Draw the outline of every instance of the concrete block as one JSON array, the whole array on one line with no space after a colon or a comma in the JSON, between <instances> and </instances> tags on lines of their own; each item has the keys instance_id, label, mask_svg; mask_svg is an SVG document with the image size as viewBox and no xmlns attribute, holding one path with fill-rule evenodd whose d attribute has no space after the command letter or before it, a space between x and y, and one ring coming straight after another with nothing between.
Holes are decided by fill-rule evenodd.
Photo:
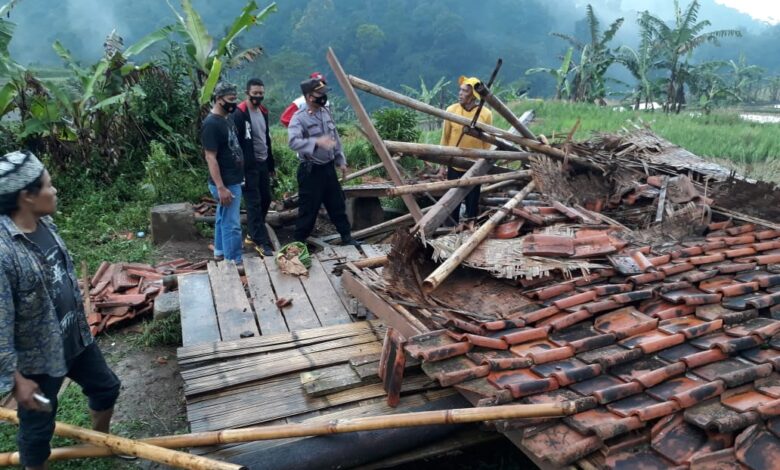
<instances>
[{"instance_id":1,"label":"concrete block","mask_svg":"<svg viewBox=\"0 0 780 470\"><path fill-rule=\"evenodd\" d=\"M179 312L180 310L179 292L167 292L157 296L154 302L153 313L153 320L161 320L169 317Z\"/></svg>"},{"instance_id":2,"label":"concrete block","mask_svg":"<svg viewBox=\"0 0 780 470\"><path fill-rule=\"evenodd\" d=\"M195 224L193 209L189 203L177 203L173 204L159 205L151 208L151 229L152 241L156 244L161 244L171 241L189 241L196 240L198 236Z\"/></svg>"}]
</instances>

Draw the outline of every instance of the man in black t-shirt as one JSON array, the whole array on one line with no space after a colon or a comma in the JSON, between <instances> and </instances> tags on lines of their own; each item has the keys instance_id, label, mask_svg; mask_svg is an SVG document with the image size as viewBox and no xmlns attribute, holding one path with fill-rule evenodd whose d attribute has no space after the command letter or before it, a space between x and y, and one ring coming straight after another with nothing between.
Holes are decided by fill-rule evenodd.
<instances>
[{"instance_id":1,"label":"man in black t-shirt","mask_svg":"<svg viewBox=\"0 0 780 470\"><path fill-rule=\"evenodd\" d=\"M240 204L242 192L241 185L244 178L243 162L244 156L238 139L236 127L230 115L237 107L237 90L235 86L227 83L219 83L215 88L213 105L210 114L204 119L201 132L201 140L210 175L208 183L211 193L218 202L215 227L214 254L216 259L225 259L233 261L238 265L242 265L242 239L240 219Z\"/></svg>"},{"instance_id":2,"label":"man in black t-shirt","mask_svg":"<svg viewBox=\"0 0 780 470\"><path fill-rule=\"evenodd\" d=\"M50 217L56 210L57 192L41 162L30 152L13 152L0 157L0 394L12 390L18 405L19 430L17 437L21 463L26 469L43 469L50 454L50 441L53 435L58 404L57 394L66 376L78 383L88 398L93 429L108 433L114 405L120 392L120 381L107 365L89 330L73 262ZM50 412L42 407L46 399L50 402Z\"/></svg>"}]
</instances>

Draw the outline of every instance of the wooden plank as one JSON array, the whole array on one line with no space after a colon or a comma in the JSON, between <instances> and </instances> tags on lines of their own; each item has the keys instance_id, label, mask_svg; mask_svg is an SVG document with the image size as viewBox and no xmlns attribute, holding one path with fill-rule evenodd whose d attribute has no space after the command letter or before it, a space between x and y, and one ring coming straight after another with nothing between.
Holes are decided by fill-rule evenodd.
<instances>
[{"instance_id":1,"label":"wooden plank","mask_svg":"<svg viewBox=\"0 0 780 470\"><path fill-rule=\"evenodd\" d=\"M208 271L222 339L227 340L237 339L247 335L259 336L259 331L250 305L234 263L229 261L223 261L218 263L208 262Z\"/></svg>"},{"instance_id":2,"label":"wooden plank","mask_svg":"<svg viewBox=\"0 0 780 470\"><path fill-rule=\"evenodd\" d=\"M372 244L365 244L360 247L363 252L367 258L378 257L383 256L389 254L391 246L387 244L378 245Z\"/></svg>"},{"instance_id":3,"label":"wooden plank","mask_svg":"<svg viewBox=\"0 0 780 470\"><path fill-rule=\"evenodd\" d=\"M311 257L312 265L309 270L309 276L300 280L316 313L316 314L323 326L328 326L338 324L351 323L351 319L347 307L339 296L327 275L324 268L320 262L316 257Z\"/></svg>"},{"instance_id":4,"label":"wooden plank","mask_svg":"<svg viewBox=\"0 0 780 470\"><path fill-rule=\"evenodd\" d=\"M269 274L270 279L275 291L277 299L284 298L292 300L292 304L281 311L283 315L290 331L295 331L310 328L315 328L321 326L320 322L299 279L293 276L282 273L273 258L263 260Z\"/></svg>"},{"instance_id":5,"label":"wooden plank","mask_svg":"<svg viewBox=\"0 0 780 470\"><path fill-rule=\"evenodd\" d=\"M255 257L249 257L244 260L245 270L250 292L251 299L260 329L261 335L270 335L289 331L284 318L281 312L275 304L276 300L273 289L265 264L262 259Z\"/></svg>"},{"instance_id":6,"label":"wooden plank","mask_svg":"<svg viewBox=\"0 0 780 470\"><path fill-rule=\"evenodd\" d=\"M349 363L332 366L311 371L301 372L300 378L303 389L308 396L317 397L339 392L362 384L365 385L379 382L379 377L375 375L369 375L364 378L359 376Z\"/></svg>"},{"instance_id":7,"label":"wooden plank","mask_svg":"<svg viewBox=\"0 0 780 470\"><path fill-rule=\"evenodd\" d=\"M372 332L379 338L384 337L384 327L381 322L375 320L303 330L293 333L283 333L231 341L220 341L179 348L177 354L179 365L190 365L205 361L209 361L252 354L257 354L289 349Z\"/></svg>"},{"instance_id":8,"label":"wooden plank","mask_svg":"<svg viewBox=\"0 0 780 470\"><path fill-rule=\"evenodd\" d=\"M386 171L394 185L398 186L403 184L402 177L382 139L372 122L370 117L365 109L342 67L331 48L328 48L327 58L330 65L349 102L354 110L363 130L383 163ZM409 211L418 222L421 218L422 214L415 198L410 195L405 195L402 198Z\"/></svg>"},{"instance_id":9,"label":"wooden plank","mask_svg":"<svg viewBox=\"0 0 780 470\"><path fill-rule=\"evenodd\" d=\"M343 262L356 260L362 257L356 248L352 246L333 246L321 252L317 257L320 261L327 276L333 288L339 297L346 309L348 313L353 314L355 313L353 306L353 298L346 291L343 287L341 277L333 273L333 270L338 263Z\"/></svg>"},{"instance_id":10,"label":"wooden plank","mask_svg":"<svg viewBox=\"0 0 780 470\"><path fill-rule=\"evenodd\" d=\"M427 332L427 328L423 329L413 325L400 313L381 297L374 292L359 280L355 275L348 271L344 271L342 275L342 279L344 283L345 290L356 297L356 298L387 325L399 330L403 336L407 338Z\"/></svg>"},{"instance_id":11,"label":"wooden plank","mask_svg":"<svg viewBox=\"0 0 780 470\"><path fill-rule=\"evenodd\" d=\"M385 392L381 384L366 385L319 397L309 397L303 390L297 373L274 378L248 387L242 388L232 393L187 404L187 412L192 432L208 431L247 426L259 424L275 419L286 417L383 396ZM406 378L403 385L403 392L409 392L427 389L439 388L435 381L422 374L416 374Z\"/></svg>"},{"instance_id":12,"label":"wooden plank","mask_svg":"<svg viewBox=\"0 0 780 470\"><path fill-rule=\"evenodd\" d=\"M381 342L372 334L302 348L295 350L245 358L183 371L182 376L185 382L185 395L189 396L221 389L291 372L298 372L312 368L331 365L346 361L353 355L371 354L381 352Z\"/></svg>"},{"instance_id":13,"label":"wooden plank","mask_svg":"<svg viewBox=\"0 0 780 470\"><path fill-rule=\"evenodd\" d=\"M184 346L191 346L196 344L217 341L219 341L221 337L208 273L196 273L178 276L178 284L181 316L182 340Z\"/></svg>"}]
</instances>

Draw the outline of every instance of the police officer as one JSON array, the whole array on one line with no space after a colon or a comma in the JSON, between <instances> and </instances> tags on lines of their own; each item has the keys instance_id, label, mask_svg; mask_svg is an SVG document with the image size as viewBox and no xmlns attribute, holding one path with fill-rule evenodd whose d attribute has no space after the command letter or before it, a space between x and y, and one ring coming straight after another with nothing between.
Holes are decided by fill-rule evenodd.
<instances>
[{"instance_id":1,"label":"police officer","mask_svg":"<svg viewBox=\"0 0 780 470\"><path fill-rule=\"evenodd\" d=\"M328 88L321 79L311 78L302 82L300 86L307 105L294 114L288 127L289 147L298 154L299 164L297 175L300 201L294 236L296 241L304 242L313 231L320 206L324 204L330 218L341 236L343 245L360 245L351 235L351 228L346 215L345 198L337 176L336 167L340 169L342 176L346 174L346 161L335 124L329 111L326 106Z\"/></svg>"}]
</instances>

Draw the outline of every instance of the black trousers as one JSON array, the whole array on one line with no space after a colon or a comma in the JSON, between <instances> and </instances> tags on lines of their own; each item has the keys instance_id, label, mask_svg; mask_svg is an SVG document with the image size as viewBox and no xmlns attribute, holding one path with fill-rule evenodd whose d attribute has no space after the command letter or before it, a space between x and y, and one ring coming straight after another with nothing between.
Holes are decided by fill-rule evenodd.
<instances>
[{"instance_id":1,"label":"black trousers","mask_svg":"<svg viewBox=\"0 0 780 470\"><path fill-rule=\"evenodd\" d=\"M36 412L18 406L17 415L20 421L17 441L22 465L34 467L42 465L50 456L50 442L54 432L56 414L58 405L57 394L64 378L45 375L31 375L25 377L36 382L44 395L51 400L53 412ZM104 411L113 407L119 395L121 382L109 367L97 345L93 343L71 361L66 375L79 385L88 399L88 407L94 411Z\"/></svg>"},{"instance_id":2,"label":"black trousers","mask_svg":"<svg viewBox=\"0 0 780 470\"><path fill-rule=\"evenodd\" d=\"M271 244L265 222L272 198L270 184L270 177L267 162L253 162L248 162L245 166L245 187L243 192L247 211L247 219L248 233L251 239L256 243L260 245L265 244Z\"/></svg>"},{"instance_id":3,"label":"black trousers","mask_svg":"<svg viewBox=\"0 0 780 470\"><path fill-rule=\"evenodd\" d=\"M331 163L322 165L303 163L298 166L297 176L299 191L299 207L294 236L295 240L304 242L314 228L320 207L324 204L330 219L343 239L350 238L351 228L346 213L345 197L337 176L335 165Z\"/></svg>"},{"instance_id":4,"label":"black trousers","mask_svg":"<svg viewBox=\"0 0 780 470\"><path fill-rule=\"evenodd\" d=\"M469 192L464 201L466 205L466 217L470 219L476 218L479 214L480 185L477 185ZM447 176L448 181L461 178L466 173L452 167L448 167ZM456 223L459 221L460 211L460 205L453 210L451 216Z\"/></svg>"}]
</instances>

